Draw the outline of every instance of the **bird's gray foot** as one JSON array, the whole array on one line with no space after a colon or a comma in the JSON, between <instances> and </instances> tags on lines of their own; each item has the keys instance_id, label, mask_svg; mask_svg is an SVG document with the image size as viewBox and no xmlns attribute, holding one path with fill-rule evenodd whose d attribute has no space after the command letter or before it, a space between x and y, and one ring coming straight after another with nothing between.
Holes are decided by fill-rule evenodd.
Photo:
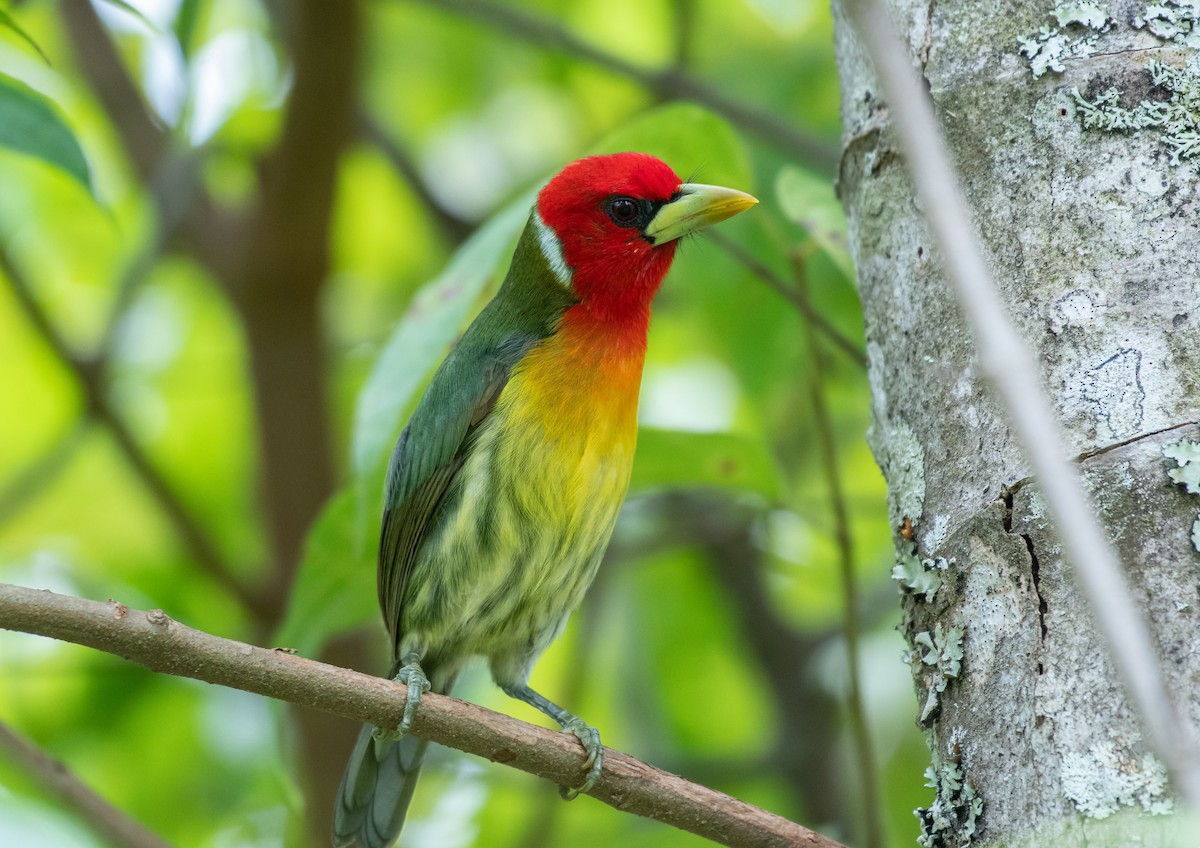
<instances>
[{"instance_id":1,"label":"bird's gray foot","mask_svg":"<svg viewBox=\"0 0 1200 848\"><path fill-rule=\"evenodd\" d=\"M602 771L603 763L603 747L598 730L578 717L572 715L562 726L564 730L573 734L579 739L587 753L584 765L588 770L583 783L577 788L559 786L559 794L563 799L569 801L590 791L597 781Z\"/></svg>"},{"instance_id":2,"label":"bird's gray foot","mask_svg":"<svg viewBox=\"0 0 1200 848\"><path fill-rule=\"evenodd\" d=\"M583 764L587 772L582 784L576 788L559 786L559 794L565 800L571 800L590 791L601 775L603 764L603 747L598 730L581 719L550 701L526 685L514 686L501 684L501 688L509 695L528 704L556 721L566 732L570 732L580 740L587 754Z\"/></svg>"},{"instance_id":3,"label":"bird's gray foot","mask_svg":"<svg viewBox=\"0 0 1200 848\"><path fill-rule=\"evenodd\" d=\"M375 728L374 733L375 738L381 741L396 741L407 735L423 694L431 689L431 684L424 673L418 660L413 658L401 668L394 678L395 681L407 685L408 691L403 717L398 727L394 729Z\"/></svg>"}]
</instances>

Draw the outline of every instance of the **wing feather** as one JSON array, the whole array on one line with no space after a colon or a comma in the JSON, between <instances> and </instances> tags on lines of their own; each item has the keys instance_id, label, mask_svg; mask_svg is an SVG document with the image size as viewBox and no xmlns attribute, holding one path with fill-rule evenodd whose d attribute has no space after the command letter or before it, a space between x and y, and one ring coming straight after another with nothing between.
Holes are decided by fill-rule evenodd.
<instances>
[{"instance_id":1,"label":"wing feather","mask_svg":"<svg viewBox=\"0 0 1200 848\"><path fill-rule=\"evenodd\" d=\"M470 454L474 442L473 435L488 418L509 379L513 366L538 338L526 337L510 339L485 355L460 354L461 345L442 365L396 445L389 467L378 563L378 587L380 604L395 652L399 650L403 609L414 568L418 567L422 546L434 530L440 506Z\"/></svg>"}]
</instances>

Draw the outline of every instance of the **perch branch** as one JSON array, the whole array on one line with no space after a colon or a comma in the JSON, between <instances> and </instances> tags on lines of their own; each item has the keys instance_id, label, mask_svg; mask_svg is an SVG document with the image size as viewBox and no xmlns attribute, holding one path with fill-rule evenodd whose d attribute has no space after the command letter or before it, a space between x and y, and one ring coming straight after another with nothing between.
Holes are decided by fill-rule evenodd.
<instances>
[{"instance_id":1,"label":"perch branch","mask_svg":"<svg viewBox=\"0 0 1200 848\"><path fill-rule=\"evenodd\" d=\"M299 657L286 651L261 648L204 633L175 622L159 610L139 611L111 601L104 603L0 583L0 628L60 639L112 653L156 671L237 688L384 727L396 727L404 711L405 689L394 682ZM603 775L589 794L621 811L646 816L734 848L844 848L839 843L778 816L653 767L617 751L606 749ZM582 750L574 737L523 722L450 697L426 694L413 724L414 735L520 769L559 784L577 785L581 778Z\"/></svg>"},{"instance_id":2,"label":"perch branch","mask_svg":"<svg viewBox=\"0 0 1200 848\"><path fill-rule=\"evenodd\" d=\"M0 721L0 750L45 788L63 802L96 833L112 844L132 848L170 848L169 844L123 813L97 794L61 762L49 756L28 740Z\"/></svg>"},{"instance_id":3,"label":"perch branch","mask_svg":"<svg viewBox=\"0 0 1200 848\"><path fill-rule=\"evenodd\" d=\"M1062 434L1052 412L1029 344L1019 336L994 284L973 225L973 218L937 123L928 90L916 76L911 59L896 33L888 9L876 0L845 0L844 6L867 48L899 134L906 162L946 267L947 275L973 329L980 365L995 386L1045 495L1069 561L1128 692L1140 714L1150 744L1169 770L1182 797L1194 809L1200 805L1200 757L1192 729L1182 720L1169 695L1148 628L1136 606L1115 553L1100 526L1082 486L1079 469L1068 459Z\"/></svg>"}]
</instances>

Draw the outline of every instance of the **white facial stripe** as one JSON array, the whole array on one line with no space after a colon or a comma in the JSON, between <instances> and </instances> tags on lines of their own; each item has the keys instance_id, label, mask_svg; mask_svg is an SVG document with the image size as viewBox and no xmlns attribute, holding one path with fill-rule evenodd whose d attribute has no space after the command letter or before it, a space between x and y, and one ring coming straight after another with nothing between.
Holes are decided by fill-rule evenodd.
<instances>
[{"instance_id":1,"label":"white facial stripe","mask_svg":"<svg viewBox=\"0 0 1200 848\"><path fill-rule=\"evenodd\" d=\"M539 211L535 210L534 219L538 234L541 250L551 270L562 285L569 288L572 283L572 270L565 261L560 240L555 233L544 221Z\"/></svg>"}]
</instances>

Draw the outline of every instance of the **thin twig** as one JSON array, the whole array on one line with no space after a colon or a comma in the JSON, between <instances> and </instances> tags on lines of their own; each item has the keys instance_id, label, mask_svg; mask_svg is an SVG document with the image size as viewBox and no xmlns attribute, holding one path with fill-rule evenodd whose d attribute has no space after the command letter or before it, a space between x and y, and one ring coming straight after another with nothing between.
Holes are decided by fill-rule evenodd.
<instances>
[{"instance_id":1,"label":"thin twig","mask_svg":"<svg viewBox=\"0 0 1200 848\"><path fill-rule=\"evenodd\" d=\"M206 531L190 513L178 496L139 445L126 424L110 404L96 363L75 353L53 324L33 294L32 288L15 266L5 248L0 245L0 270L8 279L10 287L30 323L35 327L46 343L78 380L84 393L90 415L107 428L127 462L154 498L188 549L211 577L252 610L257 607L257 600L230 569Z\"/></svg>"},{"instance_id":2,"label":"thin twig","mask_svg":"<svg viewBox=\"0 0 1200 848\"><path fill-rule=\"evenodd\" d=\"M432 6L508 32L532 43L562 52L635 81L661 99L691 100L723 116L742 131L753 134L822 173L833 174L837 161L837 150L824 140L801 131L771 114L748 105L747 101L723 93L690 75L673 68L655 70L639 66L582 40L557 22L512 7L482 0L414 0L424 5Z\"/></svg>"},{"instance_id":3,"label":"thin twig","mask_svg":"<svg viewBox=\"0 0 1200 848\"><path fill-rule=\"evenodd\" d=\"M392 681L312 661L281 650L265 649L203 633L175 622L159 610L139 611L114 602L98 602L0 583L0 627L65 640L115 654L159 672L175 674L277 698L382 727L396 727L403 714L406 689ZM623 811L648 816L728 846L752 848L842 848L839 843L768 812L647 765L620 752L606 748L602 777L588 794ZM414 735L538 775L557 784L574 785L581 781L582 749L573 736L526 723L450 697L430 693L424 696L412 726Z\"/></svg>"},{"instance_id":4,"label":"thin twig","mask_svg":"<svg viewBox=\"0 0 1200 848\"><path fill-rule=\"evenodd\" d=\"M421 203L433 217L435 222L449 243L456 245L464 241L474 231L474 225L458 216L437 199L429 189L412 157L365 109L360 109L358 116L359 133L364 139L378 148L395 170L414 192Z\"/></svg>"},{"instance_id":5,"label":"thin twig","mask_svg":"<svg viewBox=\"0 0 1200 848\"><path fill-rule=\"evenodd\" d=\"M862 350L844 335L823 315L814 308L809 300L801 296L796 289L738 243L713 230L704 232L704 238L722 249L801 312L812 327L822 333L857 365L865 369L867 365L866 357Z\"/></svg>"},{"instance_id":6,"label":"thin twig","mask_svg":"<svg viewBox=\"0 0 1200 848\"><path fill-rule=\"evenodd\" d=\"M49 792L57 797L95 832L111 844L125 848L170 848L169 844L102 798L83 782L61 762L48 755L4 723L0 721L0 750L6 754Z\"/></svg>"},{"instance_id":7,"label":"thin twig","mask_svg":"<svg viewBox=\"0 0 1200 848\"><path fill-rule=\"evenodd\" d=\"M882 848L885 842L876 758L867 721L861 685L859 638L861 623L853 544L848 511L839 468L837 440L825 393L823 360L824 352L811 330L808 335L810 397L834 525L834 535L839 554L839 571L842 587L843 609L843 634L846 656L846 673L848 680L847 703L851 730L859 763L859 801L865 827L865 848ZM798 296L808 304L807 278L802 258L795 257L794 264Z\"/></svg>"},{"instance_id":8,"label":"thin twig","mask_svg":"<svg viewBox=\"0 0 1200 848\"><path fill-rule=\"evenodd\" d=\"M1134 602L1117 557L1100 526L1082 486L1079 470L1069 459L1028 344L1017 333L990 274L973 223L973 217L956 176L926 88L916 76L910 58L895 31L889 10L876 0L845 0L844 4L867 49L899 133L904 156L951 281L975 334L980 367L996 388L1043 491L1067 555L1128 692L1141 716L1150 744L1167 767L1183 799L1193 808L1200 806L1200 755L1193 730L1183 721L1168 692L1148 628Z\"/></svg>"},{"instance_id":9,"label":"thin twig","mask_svg":"<svg viewBox=\"0 0 1200 848\"><path fill-rule=\"evenodd\" d=\"M15 478L0 494L0 526L8 521L23 507L30 502L58 477L68 464L81 444L88 428L88 419L81 417L71 425L70 429L43 455L18 474Z\"/></svg>"},{"instance_id":10,"label":"thin twig","mask_svg":"<svg viewBox=\"0 0 1200 848\"><path fill-rule=\"evenodd\" d=\"M152 235L123 273L117 287L117 294L94 358L99 363L106 364L117 342L121 323L136 295L165 251L169 241L180 228L191 205L197 182L196 163L190 154L164 155L149 182L148 189L157 211L157 216L152 228Z\"/></svg>"}]
</instances>

